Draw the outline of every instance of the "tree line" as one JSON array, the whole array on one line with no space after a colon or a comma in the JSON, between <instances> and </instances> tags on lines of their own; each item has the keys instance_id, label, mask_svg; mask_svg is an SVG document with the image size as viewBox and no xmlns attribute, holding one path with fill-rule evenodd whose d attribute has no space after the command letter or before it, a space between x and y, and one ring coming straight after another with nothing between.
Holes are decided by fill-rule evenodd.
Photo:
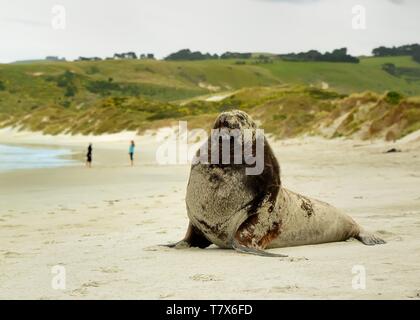
<instances>
[{"instance_id":1,"label":"tree line","mask_svg":"<svg viewBox=\"0 0 420 320\"><path fill-rule=\"evenodd\" d=\"M347 48L340 48L342 49L337 49L332 52L327 52L323 54L315 50L311 50L307 52L284 54L275 56L275 57L290 61L317 61L340 62L358 63L359 59L348 54L347 53ZM249 53L232 52L228 51L220 55L207 53L203 53L199 51L192 51L189 49L183 49L167 56L164 60L171 61L178 61L182 60L187 61L201 60L216 59L249 59L253 58L253 54L248 52ZM260 54L256 59L262 63L267 63L271 62L271 58ZM238 61L238 64L244 62Z\"/></svg>"},{"instance_id":2,"label":"tree line","mask_svg":"<svg viewBox=\"0 0 420 320\"><path fill-rule=\"evenodd\" d=\"M140 59L155 59L155 57L153 53L149 53L145 54L143 53L138 55L134 52L130 51L131 52L115 53L112 57L108 57L103 60L126 60L129 59L133 60ZM100 61L104 59L98 57L84 57L80 56L76 61Z\"/></svg>"},{"instance_id":3,"label":"tree line","mask_svg":"<svg viewBox=\"0 0 420 320\"><path fill-rule=\"evenodd\" d=\"M349 55L346 48L341 48L328 52L322 53L316 50L310 50L305 52L282 54L272 56L288 61L314 61L335 62L360 63L357 57ZM172 61L184 61L206 60L229 59L251 59L254 55L249 52L232 52L228 51L220 55L217 54L203 53L199 51L192 51L189 49L183 49L170 54L163 60ZM411 56L415 61L420 63L420 44L397 46L389 47L382 46L371 50L374 57L396 56ZM133 59L155 59L154 53L141 54L137 55L135 52L131 52L116 53L111 57L103 59L99 57L80 57L75 61L91 61L110 60ZM53 58L59 59L55 57L48 57L48 61Z\"/></svg>"},{"instance_id":4,"label":"tree line","mask_svg":"<svg viewBox=\"0 0 420 320\"><path fill-rule=\"evenodd\" d=\"M377 57L396 56L410 56L414 59L413 60L419 63L420 63L420 44L412 44L408 45L405 45L397 47L393 46L394 47L387 47L383 46L373 49L372 54Z\"/></svg>"},{"instance_id":5,"label":"tree line","mask_svg":"<svg viewBox=\"0 0 420 320\"><path fill-rule=\"evenodd\" d=\"M310 61L333 62L339 62L358 63L360 62L358 58L352 56L347 53L347 48L342 48L340 49L336 49L331 52L327 52L323 54L316 50L312 50L305 52L284 54L277 56L284 60L291 61Z\"/></svg>"},{"instance_id":6,"label":"tree line","mask_svg":"<svg viewBox=\"0 0 420 320\"><path fill-rule=\"evenodd\" d=\"M183 49L178 51L167 56L164 60L171 61L180 61L184 60L191 61L197 60L222 59L248 59L252 57L252 53L227 52L224 53L219 56L218 54L202 53L199 51L192 51L189 49Z\"/></svg>"}]
</instances>

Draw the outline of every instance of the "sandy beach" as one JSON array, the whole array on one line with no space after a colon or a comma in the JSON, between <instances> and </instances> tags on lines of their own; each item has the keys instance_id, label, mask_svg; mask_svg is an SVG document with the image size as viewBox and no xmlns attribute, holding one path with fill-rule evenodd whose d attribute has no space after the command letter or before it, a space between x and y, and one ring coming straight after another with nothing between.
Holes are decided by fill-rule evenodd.
<instances>
[{"instance_id":1,"label":"sandy beach","mask_svg":"<svg viewBox=\"0 0 420 320\"><path fill-rule=\"evenodd\" d=\"M240 254L231 250L223 250L213 246L207 249L172 250L157 245L181 240L188 224L184 200L189 171L189 165L161 166L154 163L155 142L151 137L136 137L140 159L134 168L128 166L127 147L133 133L96 138L90 137L45 137L27 134L16 135L3 131L0 135L0 143L55 145L65 145L73 150L77 165L63 168L18 170L0 173L0 299L307 299L420 299L420 140L393 143L307 138L279 141L272 144L281 166L283 185L291 190L326 201L344 210L368 230L375 232L387 241L386 245L367 247L356 241L277 249L271 252L287 254L289 258L270 258ZM66 273L66 289L52 289L52 268L57 265L64 266ZM366 289L352 288L353 266L364 266L366 273ZM86 170L83 162L86 143L94 138L94 167ZM393 147L401 149L398 153L383 153Z\"/></svg>"}]
</instances>

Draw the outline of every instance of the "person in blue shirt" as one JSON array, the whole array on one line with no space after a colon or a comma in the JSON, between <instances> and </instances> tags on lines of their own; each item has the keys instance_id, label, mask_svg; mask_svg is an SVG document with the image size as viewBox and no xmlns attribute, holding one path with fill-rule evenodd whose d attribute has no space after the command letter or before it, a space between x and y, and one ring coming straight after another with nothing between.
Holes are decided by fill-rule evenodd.
<instances>
[{"instance_id":1,"label":"person in blue shirt","mask_svg":"<svg viewBox=\"0 0 420 320\"><path fill-rule=\"evenodd\" d=\"M131 162L131 166L134 166L134 160L135 144L133 140L132 140L130 144L129 151L130 160Z\"/></svg>"}]
</instances>

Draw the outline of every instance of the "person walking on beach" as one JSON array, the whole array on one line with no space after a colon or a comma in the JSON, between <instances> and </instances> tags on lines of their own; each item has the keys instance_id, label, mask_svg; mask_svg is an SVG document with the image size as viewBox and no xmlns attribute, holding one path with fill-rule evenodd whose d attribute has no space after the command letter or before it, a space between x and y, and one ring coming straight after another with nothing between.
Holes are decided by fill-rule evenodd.
<instances>
[{"instance_id":1,"label":"person walking on beach","mask_svg":"<svg viewBox=\"0 0 420 320\"><path fill-rule=\"evenodd\" d=\"M129 154L131 163L131 166L134 166L134 158L135 144L133 140L132 140L130 144L129 150Z\"/></svg>"},{"instance_id":2,"label":"person walking on beach","mask_svg":"<svg viewBox=\"0 0 420 320\"><path fill-rule=\"evenodd\" d=\"M87 150L86 158L87 158L86 162L86 166L89 168L91 168L92 164L92 143L90 143Z\"/></svg>"}]
</instances>

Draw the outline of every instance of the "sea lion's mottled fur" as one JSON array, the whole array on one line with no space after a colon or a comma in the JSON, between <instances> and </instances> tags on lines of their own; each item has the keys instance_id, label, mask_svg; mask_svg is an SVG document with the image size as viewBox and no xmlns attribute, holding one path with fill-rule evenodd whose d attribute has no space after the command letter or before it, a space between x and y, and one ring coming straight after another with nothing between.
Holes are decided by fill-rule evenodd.
<instances>
[{"instance_id":1,"label":"sea lion's mottled fur","mask_svg":"<svg viewBox=\"0 0 420 320\"><path fill-rule=\"evenodd\" d=\"M204 248L212 244L225 248L232 248L242 252L270 256L282 256L261 251L267 248L275 248L340 241L353 237L368 245L380 244L385 242L372 234L364 231L352 218L326 203L305 197L285 189L281 185L279 165L267 141L264 139L264 169L261 175L245 175L246 164L211 164L197 163L192 165L187 191L186 202L190 224L184 240L171 246L179 248L190 247ZM257 130L257 126L250 116L241 111L234 110L220 114L216 120L214 128L241 129ZM207 144L209 156L212 151L210 137Z\"/></svg>"}]
</instances>

